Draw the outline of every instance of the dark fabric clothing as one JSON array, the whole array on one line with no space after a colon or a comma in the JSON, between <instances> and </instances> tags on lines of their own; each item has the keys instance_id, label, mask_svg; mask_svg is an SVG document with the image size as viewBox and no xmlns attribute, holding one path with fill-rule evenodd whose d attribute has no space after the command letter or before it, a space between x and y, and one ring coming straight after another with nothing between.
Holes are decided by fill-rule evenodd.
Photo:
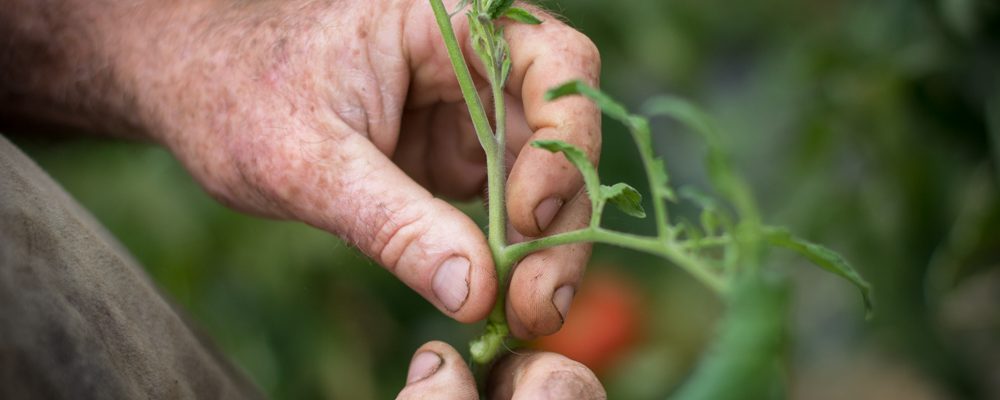
<instances>
[{"instance_id":1,"label":"dark fabric clothing","mask_svg":"<svg viewBox=\"0 0 1000 400\"><path fill-rule=\"evenodd\" d=\"M0 399L236 399L264 397L245 375L230 364L174 305L161 294L144 271L110 235L50 177L6 139L0 136Z\"/></svg>"}]
</instances>

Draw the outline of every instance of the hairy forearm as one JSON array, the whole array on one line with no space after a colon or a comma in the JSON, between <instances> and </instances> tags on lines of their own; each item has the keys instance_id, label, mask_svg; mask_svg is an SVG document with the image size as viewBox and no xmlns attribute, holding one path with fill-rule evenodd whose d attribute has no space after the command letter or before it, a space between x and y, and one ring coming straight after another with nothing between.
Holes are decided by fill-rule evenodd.
<instances>
[{"instance_id":1,"label":"hairy forearm","mask_svg":"<svg viewBox=\"0 0 1000 400\"><path fill-rule=\"evenodd\" d=\"M176 32L190 30L197 21L199 13L211 5L206 1L105 1L83 0L0 0L0 81L0 129L34 132L49 131L56 133L86 133L138 137L149 136L150 124L139 99L145 89L142 81L146 62L162 58L164 54L177 50Z\"/></svg>"}]
</instances>

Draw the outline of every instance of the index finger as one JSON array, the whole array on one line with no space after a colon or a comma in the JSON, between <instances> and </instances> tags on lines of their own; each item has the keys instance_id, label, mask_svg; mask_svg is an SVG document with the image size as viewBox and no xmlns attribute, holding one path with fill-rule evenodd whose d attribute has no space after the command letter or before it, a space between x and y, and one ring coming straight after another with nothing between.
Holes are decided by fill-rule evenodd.
<instances>
[{"instance_id":1,"label":"index finger","mask_svg":"<svg viewBox=\"0 0 1000 400\"><path fill-rule=\"evenodd\" d=\"M573 96L547 102L543 96L550 89L570 80L581 80L592 86L598 86L600 70L600 57L596 46L583 34L551 16L540 15L544 22L539 25L512 23L506 25L505 30L510 47L512 68L507 91L515 98L520 97L526 122L531 132L530 137L512 135L510 144L518 155L509 176L507 198L509 217L512 224L519 232L527 236L539 236L548 226L565 203L572 199L583 185L582 176L562 155L531 147L530 143L537 140L561 140L580 148L596 166L601 146L601 114L596 105L583 97Z\"/></svg>"}]
</instances>

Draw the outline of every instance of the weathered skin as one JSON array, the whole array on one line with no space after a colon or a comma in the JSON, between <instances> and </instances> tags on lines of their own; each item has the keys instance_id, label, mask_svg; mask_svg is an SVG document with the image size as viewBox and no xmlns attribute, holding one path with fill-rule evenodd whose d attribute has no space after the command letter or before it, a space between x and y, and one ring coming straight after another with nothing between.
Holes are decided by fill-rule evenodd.
<instances>
[{"instance_id":1,"label":"weathered skin","mask_svg":"<svg viewBox=\"0 0 1000 400\"><path fill-rule=\"evenodd\" d=\"M242 372L232 366L171 302L162 296L140 266L64 191L23 154L0 135L0 399L115 399L130 398L169 399L252 399L264 397ZM604 392L596 378L580 364L554 354L533 353L512 355L493 373L494 398L565 399L600 398ZM462 357L445 343L431 342L418 349L414 361L400 399L476 399L478 393L471 373Z\"/></svg>"},{"instance_id":2,"label":"weathered skin","mask_svg":"<svg viewBox=\"0 0 1000 400\"><path fill-rule=\"evenodd\" d=\"M480 228L451 205L434 197L467 198L482 193L485 180L484 162L428 4L418 0L337 1L231 0L164 1L5 0L0 15L0 73L0 128L33 131L85 132L151 139L169 147L210 194L231 207L256 215L303 221L352 242L448 315L464 323L479 320L488 314L498 287L488 247ZM561 139L584 149L596 162L600 147L600 115L592 104L580 98L545 103L544 90L575 77L596 85L601 64L595 46L583 35L548 15L538 27L512 23L507 28L514 64L508 89L510 174L507 195L512 240L585 226L588 210L580 176L561 156L527 146L532 139ZM507 307L514 335L524 338L556 332L569 307L568 296L581 278L590 247L579 245L552 249L527 257L513 275ZM464 16L454 17L460 41L467 43ZM456 266L435 280L439 264L454 258Z\"/></svg>"}]
</instances>

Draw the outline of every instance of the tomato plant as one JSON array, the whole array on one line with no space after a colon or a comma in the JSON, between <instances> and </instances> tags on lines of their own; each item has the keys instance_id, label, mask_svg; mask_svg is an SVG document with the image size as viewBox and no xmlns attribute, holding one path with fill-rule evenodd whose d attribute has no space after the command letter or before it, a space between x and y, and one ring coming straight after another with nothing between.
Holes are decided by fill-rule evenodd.
<instances>
[{"instance_id":1,"label":"tomato plant","mask_svg":"<svg viewBox=\"0 0 1000 400\"><path fill-rule=\"evenodd\" d=\"M505 171L506 110L504 101L492 101L494 127L479 96L442 0L429 0L480 143L486 154L489 222L487 234L501 287L483 334L469 345L472 358L477 364L489 364L504 348L509 332L505 312L505 293L513 266L530 253L550 247L582 242L604 243L653 254L681 268L724 299L728 307L717 338L702 363L677 395L678 399L769 398L780 392L782 372L778 361L784 348L784 329L789 304L787 271L765 264L765 252L769 246L793 250L820 267L853 283L860 291L868 312L872 308L870 285L838 253L792 235L786 229L764 225L747 183L732 169L720 134L706 114L685 100L670 96L655 97L643 108L647 116L635 114L603 92L580 81L571 81L551 89L546 95L547 101L567 96L582 96L594 102L605 115L625 125L636 145L648 180L656 234L647 236L606 229L601 224L605 206L611 204L632 217L646 218L641 194L629 184L603 185L594 166L581 149L559 140L534 141L531 146L564 155L581 173L592 207L590 224L584 228L511 245L506 242ZM510 51L497 20L503 18L534 24L544 22L523 9L513 7L514 0L466 0L459 5L467 8L471 46L486 70L493 99L501 99L511 66ZM704 139L708 148L706 164L717 199L690 187L674 190L662 160L654 153L648 116L666 116L676 120ZM700 225L670 220L667 205L687 201L701 208Z\"/></svg>"}]
</instances>

